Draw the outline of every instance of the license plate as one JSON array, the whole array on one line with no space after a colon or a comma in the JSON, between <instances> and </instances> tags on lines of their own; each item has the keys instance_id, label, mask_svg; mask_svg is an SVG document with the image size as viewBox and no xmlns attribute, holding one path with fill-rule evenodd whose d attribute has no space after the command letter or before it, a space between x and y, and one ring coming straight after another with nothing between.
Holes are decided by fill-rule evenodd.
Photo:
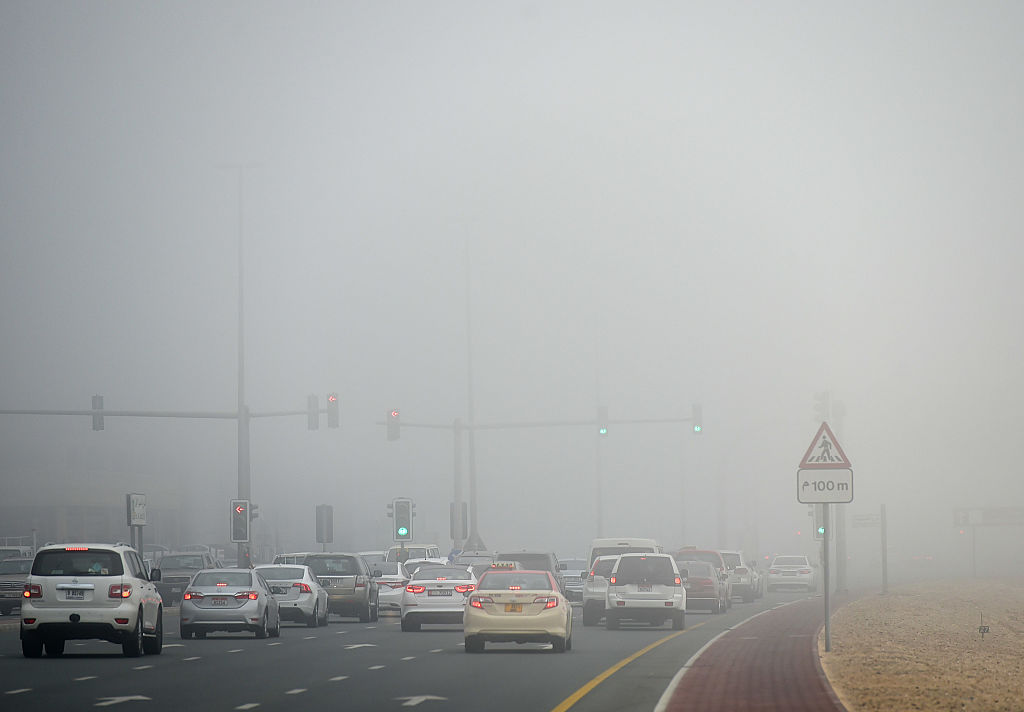
<instances>
[{"instance_id":1,"label":"license plate","mask_svg":"<svg viewBox=\"0 0 1024 712\"><path fill-rule=\"evenodd\" d=\"M638 584L638 592L652 592L652 584Z\"/></svg>"},{"instance_id":2,"label":"license plate","mask_svg":"<svg viewBox=\"0 0 1024 712\"><path fill-rule=\"evenodd\" d=\"M213 598L213 606L226 606L228 602L228 598Z\"/></svg>"},{"instance_id":3,"label":"license plate","mask_svg":"<svg viewBox=\"0 0 1024 712\"><path fill-rule=\"evenodd\" d=\"M505 603L505 612L510 613L518 613L522 612L522 603Z\"/></svg>"},{"instance_id":4,"label":"license plate","mask_svg":"<svg viewBox=\"0 0 1024 712\"><path fill-rule=\"evenodd\" d=\"M84 600L85 596L84 597L85 591L83 590L76 590L72 589L66 591L66 600Z\"/></svg>"},{"instance_id":5,"label":"license plate","mask_svg":"<svg viewBox=\"0 0 1024 712\"><path fill-rule=\"evenodd\" d=\"M428 591L428 596L451 596L453 592L449 589L433 589Z\"/></svg>"}]
</instances>

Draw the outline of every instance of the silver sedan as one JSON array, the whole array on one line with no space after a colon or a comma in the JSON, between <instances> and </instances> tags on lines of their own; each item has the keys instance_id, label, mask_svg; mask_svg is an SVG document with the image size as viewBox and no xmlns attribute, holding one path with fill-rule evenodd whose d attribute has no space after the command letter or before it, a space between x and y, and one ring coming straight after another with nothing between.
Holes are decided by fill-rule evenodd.
<instances>
[{"instance_id":1,"label":"silver sedan","mask_svg":"<svg viewBox=\"0 0 1024 712\"><path fill-rule=\"evenodd\" d=\"M308 566L272 564L258 566L254 568L269 584L271 591L279 606L281 620L303 622L309 627L326 626L328 622L328 595Z\"/></svg>"},{"instance_id":2,"label":"silver sedan","mask_svg":"<svg viewBox=\"0 0 1024 712\"><path fill-rule=\"evenodd\" d=\"M197 572L184 592L180 610L180 633L182 639L189 639L193 634L198 638L204 638L209 631L254 632L257 638L276 637L280 634L280 617L278 603L265 579L256 571L243 568L227 569L210 569Z\"/></svg>"}]
</instances>

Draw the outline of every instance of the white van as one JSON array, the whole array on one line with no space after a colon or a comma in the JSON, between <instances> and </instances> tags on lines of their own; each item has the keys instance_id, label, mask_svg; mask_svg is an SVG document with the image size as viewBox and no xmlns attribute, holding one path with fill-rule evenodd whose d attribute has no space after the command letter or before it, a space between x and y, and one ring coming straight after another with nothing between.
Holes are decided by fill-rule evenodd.
<instances>
[{"instance_id":1,"label":"white van","mask_svg":"<svg viewBox=\"0 0 1024 712\"><path fill-rule=\"evenodd\" d=\"M592 541L588 555L587 560L591 566L598 556L607 556L620 555L628 553L663 553L663 548L652 538L640 538L622 537L620 538L596 538Z\"/></svg>"}]
</instances>

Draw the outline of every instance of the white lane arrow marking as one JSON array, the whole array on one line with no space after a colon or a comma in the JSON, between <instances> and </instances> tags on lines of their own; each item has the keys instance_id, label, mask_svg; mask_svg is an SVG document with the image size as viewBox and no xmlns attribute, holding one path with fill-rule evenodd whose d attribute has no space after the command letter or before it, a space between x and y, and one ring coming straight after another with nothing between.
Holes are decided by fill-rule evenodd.
<instances>
[{"instance_id":1,"label":"white lane arrow marking","mask_svg":"<svg viewBox=\"0 0 1024 712\"><path fill-rule=\"evenodd\" d=\"M351 650L359 648L378 647L374 644L369 644L364 643L360 644L356 644L344 646L346 650Z\"/></svg>"},{"instance_id":2,"label":"white lane arrow marking","mask_svg":"<svg viewBox=\"0 0 1024 712\"><path fill-rule=\"evenodd\" d=\"M394 698L397 700L404 700L402 706L407 707L417 706L426 701L444 701L448 698L431 695L418 695L420 696L402 697Z\"/></svg>"},{"instance_id":3,"label":"white lane arrow marking","mask_svg":"<svg viewBox=\"0 0 1024 712\"><path fill-rule=\"evenodd\" d=\"M130 696L110 697L96 699L102 700L93 705L99 707L104 707L131 701L151 701L151 698L140 695L134 695Z\"/></svg>"}]
</instances>

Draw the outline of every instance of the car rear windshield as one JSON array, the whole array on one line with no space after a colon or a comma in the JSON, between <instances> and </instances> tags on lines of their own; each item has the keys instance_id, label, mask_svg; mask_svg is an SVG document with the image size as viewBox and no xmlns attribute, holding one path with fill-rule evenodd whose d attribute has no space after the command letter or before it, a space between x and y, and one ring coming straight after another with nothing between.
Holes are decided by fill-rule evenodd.
<instances>
[{"instance_id":1,"label":"car rear windshield","mask_svg":"<svg viewBox=\"0 0 1024 712\"><path fill-rule=\"evenodd\" d=\"M478 590L553 590L549 576L542 573L527 573L515 571L495 571L491 570L485 573L478 586Z\"/></svg>"},{"instance_id":2,"label":"car rear windshield","mask_svg":"<svg viewBox=\"0 0 1024 712\"><path fill-rule=\"evenodd\" d=\"M246 587L252 585L252 581L251 574L247 572L238 572L224 571L222 572L206 572L196 575L191 585L197 587L213 587L223 583L228 587Z\"/></svg>"},{"instance_id":3,"label":"car rear windshield","mask_svg":"<svg viewBox=\"0 0 1024 712\"><path fill-rule=\"evenodd\" d=\"M424 567L417 570L412 576L413 580L433 580L443 578L453 580L468 580L470 575L466 568L454 567Z\"/></svg>"},{"instance_id":4,"label":"car rear windshield","mask_svg":"<svg viewBox=\"0 0 1024 712\"><path fill-rule=\"evenodd\" d=\"M701 561L677 561L677 567L681 570L686 569L687 573L687 577L692 577L709 578L714 576L714 567L709 563Z\"/></svg>"},{"instance_id":5,"label":"car rear windshield","mask_svg":"<svg viewBox=\"0 0 1024 712\"><path fill-rule=\"evenodd\" d=\"M743 565L740 556L736 553L722 552L721 555L728 569L732 569Z\"/></svg>"},{"instance_id":6,"label":"car rear windshield","mask_svg":"<svg viewBox=\"0 0 1024 712\"><path fill-rule=\"evenodd\" d=\"M115 551L99 549L88 549L84 551L52 550L39 552L35 558L31 572L33 576L118 576L124 573L120 555Z\"/></svg>"},{"instance_id":7,"label":"car rear windshield","mask_svg":"<svg viewBox=\"0 0 1024 712\"><path fill-rule=\"evenodd\" d=\"M376 568L380 571L382 576L390 576L401 575L402 573L399 568L401 564L398 562L381 562L376 564Z\"/></svg>"},{"instance_id":8,"label":"car rear windshield","mask_svg":"<svg viewBox=\"0 0 1024 712\"><path fill-rule=\"evenodd\" d=\"M620 558L615 574L619 583L674 583L676 574L668 557L660 556L656 557L628 556Z\"/></svg>"},{"instance_id":9,"label":"car rear windshield","mask_svg":"<svg viewBox=\"0 0 1024 712\"><path fill-rule=\"evenodd\" d=\"M419 547L413 546L411 547L405 547L406 555L403 557L407 560L412 559L430 558L430 554L427 547ZM393 547L386 553L386 560L391 561L398 561L402 560L401 551L401 547Z\"/></svg>"},{"instance_id":10,"label":"car rear windshield","mask_svg":"<svg viewBox=\"0 0 1024 712\"><path fill-rule=\"evenodd\" d=\"M593 571L595 576L609 577L613 568L618 559L615 557L601 559L595 563Z\"/></svg>"},{"instance_id":11,"label":"car rear windshield","mask_svg":"<svg viewBox=\"0 0 1024 712\"><path fill-rule=\"evenodd\" d=\"M300 567L270 567L264 568L262 567L256 570L266 579L278 581L285 580L293 580L302 579L305 574L304 568Z\"/></svg>"},{"instance_id":12,"label":"car rear windshield","mask_svg":"<svg viewBox=\"0 0 1024 712\"><path fill-rule=\"evenodd\" d=\"M0 562L0 574L28 574L31 568L32 560L28 559L7 559Z\"/></svg>"},{"instance_id":13,"label":"car rear windshield","mask_svg":"<svg viewBox=\"0 0 1024 712\"><path fill-rule=\"evenodd\" d=\"M496 558L497 561L515 561L519 563L523 569L548 570L552 570L551 557L545 554L513 553L508 554L499 554Z\"/></svg>"},{"instance_id":14,"label":"car rear windshield","mask_svg":"<svg viewBox=\"0 0 1024 712\"><path fill-rule=\"evenodd\" d=\"M772 564L774 566L809 566L806 557L800 556L781 556L775 558Z\"/></svg>"},{"instance_id":15,"label":"car rear windshield","mask_svg":"<svg viewBox=\"0 0 1024 712\"><path fill-rule=\"evenodd\" d=\"M702 551L688 550L675 555L675 560L690 560L705 561L718 568L722 566L722 557L718 552L708 551Z\"/></svg>"},{"instance_id":16,"label":"car rear windshield","mask_svg":"<svg viewBox=\"0 0 1024 712\"><path fill-rule=\"evenodd\" d=\"M611 546L594 548L591 553L592 559L595 559L600 556L612 556L630 553L654 553L654 547L648 545L634 546L619 545L617 546Z\"/></svg>"},{"instance_id":17,"label":"car rear windshield","mask_svg":"<svg viewBox=\"0 0 1024 712\"><path fill-rule=\"evenodd\" d=\"M194 569L198 570L205 567L204 558L198 555L169 555L162 558L159 565L160 569Z\"/></svg>"},{"instance_id":18,"label":"car rear windshield","mask_svg":"<svg viewBox=\"0 0 1024 712\"><path fill-rule=\"evenodd\" d=\"M318 556L314 557L308 557L306 563L315 574L320 575L357 575L361 573L360 567L354 557L350 556Z\"/></svg>"}]
</instances>

